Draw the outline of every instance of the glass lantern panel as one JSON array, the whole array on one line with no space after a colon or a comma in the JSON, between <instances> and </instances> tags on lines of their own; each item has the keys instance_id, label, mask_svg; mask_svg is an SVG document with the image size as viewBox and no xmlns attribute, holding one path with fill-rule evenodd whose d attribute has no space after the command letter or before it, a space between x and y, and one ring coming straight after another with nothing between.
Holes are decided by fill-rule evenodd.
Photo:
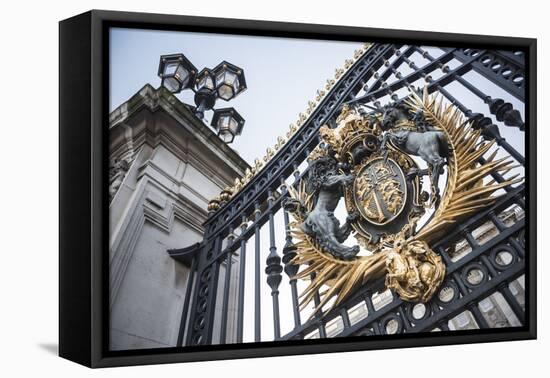
<instances>
[{"instance_id":1,"label":"glass lantern panel","mask_svg":"<svg viewBox=\"0 0 550 378\"><path fill-rule=\"evenodd\" d=\"M173 93L179 91L180 85L179 81L177 80L173 77L166 77L168 78L164 78L162 82L163 86L171 92Z\"/></svg>"},{"instance_id":2,"label":"glass lantern panel","mask_svg":"<svg viewBox=\"0 0 550 378\"><path fill-rule=\"evenodd\" d=\"M182 87L186 87L189 81L190 76L189 71L182 66L180 65L177 69L175 75L174 75L181 83Z\"/></svg>"},{"instance_id":3,"label":"glass lantern panel","mask_svg":"<svg viewBox=\"0 0 550 378\"><path fill-rule=\"evenodd\" d=\"M216 77L216 85L218 86L224 83L225 75L226 71L222 71L218 73Z\"/></svg>"},{"instance_id":4,"label":"glass lantern panel","mask_svg":"<svg viewBox=\"0 0 550 378\"><path fill-rule=\"evenodd\" d=\"M234 139L234 135L230 133L232 132L226 131L220 131L219 135L220 139L226 143L231 143Z\"/></svg>"},{"instance_id":5,"label":"glass lantern panel","mask_svg":"<svg viewBox=\"0 0 550 378\"><path fill-rule=\"evenodd\" d=\"M198 86L197 85L198 89L200 89L205 88L213 90L214 88L214 84L211 76L207 75L204 75L200 80Z\"/></svg>"},{"instance_id":6,"label":"glass lantern panel","mask_svg":"<svg viewBox=\"0 0 550 378\"><path fill-rule=\"evenodd\" d=\"M229 115L223 115L219 117L218 122L218 128L221 130L227 130L229 129L229 125L230 119Z\"/></svg>"},{"instance_id":7,"label":"glass lantern panel","mask_svg":"<svg viewBox=\"0 0 550 378\"><path fill-rule=\"evenodd\" d=\"M234 72L228 71L227 70L225 77L225 82L229 84L233 84L237 79L238 82L237 76Z\"/></svg>"},{"instance_id":8,"label":"glass lantern panel","mask_svg":"<svg viewBox=\"0 0 550 378\"><path fill-rule=\"evenodd\" d=\"M232 87L226 84L222 84L222 85L218 87L218 93L219 97L227 101L231 99L234 95L234 93Z\"/></svg>"},{"instance_id":9,"label":"glass lantern panel","mask_svg":"<svg viewBox=\"0 0 550 378\"><path fill-rule=\"evenodd\" d=\"M239 80L237 74L236 74L232 72L228 72L226 73L225 82L228 84L232 85L233 88L235 93L238 93L239 89L239 84L240 86Z\"/></svg>"},{"instance_id":10,"label":"glass lantern panel","mask_svg":"<svg viewBox=\"0 0 550 378\"><path fill-rule=\"evenodd\" d=\"M238 123L235 119L231 117L229 121L229 128L233 134L237 134L239 124Z\"/></svg>"},{"instance_id":11,"label":"glass lantern panel","mask_svg":"<svg viewBox=\"0 0 550 378\"><path fill-rule=\"evenodd\" d=\"M173 76L176 72L178 68L180 66L179 62L170 62L172 63L167 63L164 68L164 73L163 71L164 76Z\"/></svg>"},{"instance_id":12,"label":"glass lantern panel","mask_svg":"<svg viewBox=\"0 0 550 378\"><path fill-rule=\"evenodd\" d=\"M233 86L235 94L238 94L240 91L240 83L238 77L236 77L233 83Z\"/></svg>"}]
</instances>

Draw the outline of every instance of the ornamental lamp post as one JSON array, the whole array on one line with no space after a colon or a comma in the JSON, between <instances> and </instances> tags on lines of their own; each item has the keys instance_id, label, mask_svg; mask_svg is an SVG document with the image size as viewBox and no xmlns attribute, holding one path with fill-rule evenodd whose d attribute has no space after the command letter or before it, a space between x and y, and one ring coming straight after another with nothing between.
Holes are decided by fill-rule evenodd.
<instances>
[{"instance_id":1,"label":"ornamental lamp post","mask_svg":"<svg viewBox=\"0 0 550 378\"><path fill-rule=\"evenodd\" d=\"M214 111L214 115L212 119L212 126L218 131L218 135L225 143L229 144L233 142L235 136L240 135L242 132L245 120L240 115L234 108L224 108L222 109L218 109Z\"/></svg>"},{"instance_id":2,"label":"ornamental lamp post","mask_svg":"<svg viewBox=\"0 0 550 378\"><path fill-rule=\"evenodd\" d=\"M228 101L236 97L246 89L246 81L242 69L228 62L224 61L214 68L216 80L216 88L218 96L224 100Z\"/></svg>"},{"instance_id":3,"label":"ornamental lamp post","mask_svg":"<svg viewBox=\"0 0 550 378\"><path fill-rule=\"evenodd\" d=\"M165 55L161 56L159 64L158 75L161 79L161 85L167 89L172 93L178 93L194 84L195 78L197 71L196 67L182 54L172 54L170 55Z\"/></svg>"},{"instance_id":4,"label":"ornamental lamp post","mask_svg":"<svg viewBox=\"0 0 550 378\"><path fill-rule=\"evenodd\" d=\"M235 98L247 88L243 70L231 63L223 61L213 69L204 68L199 72L191 62L182 54L161 55L159 64L158 75L161 79L161 85L172 93L176 94L186 89L194 90L195 114L198 118L203 119L205 111L213 110L218 98L229 101ZM244 119L232 108L214 110L211 126L218 131L218 136L226 143L232 143L235 137L241 134L244 123Z\"/></svg>"},{"instance_id":5,"label":"ornamental lamp post","mask_svg":"<svg viewBox=\"0 0 550 378\"><path fill-rule=\"evenodd\" d=\"M200 119L204 119L204 111L212 109L214 106L217 98L215 88L215 77L211 70L207 68L202 69L197 76L195 88L196 88L194 100L197 107L195 113Z\"/></svg>"}]
</instances>

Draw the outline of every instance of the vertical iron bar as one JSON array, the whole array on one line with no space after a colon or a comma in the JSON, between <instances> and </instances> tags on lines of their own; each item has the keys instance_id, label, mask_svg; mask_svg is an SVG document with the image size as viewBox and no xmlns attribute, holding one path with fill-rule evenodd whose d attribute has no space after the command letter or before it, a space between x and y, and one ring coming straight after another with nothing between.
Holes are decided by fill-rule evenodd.
<instances>
[{"instance_id":1,"label":"vertical iron bar","mask_svg":"<svg viewBox=\"0 0 550 378\"><path fill-rule=\"evenodd\" d=\"M364 295L363 296L364 301L367 307L367 312L368 310L367 316L372 316L375 312L375 310L372 302L371 295L372 295L370 291L366 291ZM372 322L373 329L373 333L378 335L382 333L381 332L379 325L377 321Z\"/></svg>"},{"instance_id":2,"label":"vertical iron bar","mask_svg":"<svg viewBox=\"0 0 550 378\"><path fill-rule=\"evenodd\" d=\"M198 259L196 255L192 260L188 278L181 318L180 325L177 342L176 346L182 346L183 342L186 325L187 320L190 301L192 293L192 288L194 285L194 277Z\"/></svg>"},{"instance_id":3,"label":"vertical iron bar","mask_svg":"<svg viewBox=\"0 0 550 378\"><path fill-rule=\"evenodd\" d=\"M499 291L503 296L522 325L525 324L525 314L522 308L510 290L507 284L499 288Z\"/></svg>"},{"instance_id":4,"label":"vertical iron bar","mask_svg":"<svg viewBox=\"0 0 550 378\"><path fill-rule=\"evenodd\" d=\"M489 214L491 220L495 225L499 231L500 232L501 232L507 228L507 227L501 219L496 215L494 211L490 211Z\"/></svg>"},{"instance_id":5,"label":"vertical iron bar","mask_svg":"<svg viewBox=\"0 0 550 378\"><path fill-rule=\"evenodd\" d=\"M351 327L351 325L347 308L343 307L344 308L340 309L340 315L341 315L344 327L344 329Z\"/></svg>"},{"instance_id":6,"label":"vertical iron bar","mask_svg":"<svg viewBox=\"0 0 550 378\"><path fill-rule=\"evenodd\" d=\"M525 250L515 238L516 237L510 237L508 240L511 245L516 251L518 254L520 258L525 258Z\"/></svg>"},{"instance_id":7,"label":"vertical iron bar","mask_svg":"<svg viewBox=\"0 0 550 378\"><path fill-rule=\"evenodd\" d=\"M286 241L283 250L283 256L282 260L284 264L284 268L285 272L289 278L289 283L291 287L291 294L294 322L295 329L301 324L297 287L297 283L295 277L299 267L291 263L292 259L296 256L296 247L292 241L292 237L289 224L290 222L288 212L283 208L283 214L286 237L285 236ZM294 177L300 176L295 165ZM285 194L289 195L286 191ZM297 177L295 181L296 183Z\"/></svg>"},{"instance_id":8,"label":"vertical iron bar","mask_svg":"<svg viewBox=\"0 0 550 378\"><path fill-rule=\"evenodd\" d=\"M444 247L438 247L439 255L440 255L444 261L445 265L448 266L451 264L452 264L452 260L448 253L447 252Z\"/></svg>"},{"instance_id":9,"label":"vertical iron bar","mask_svg":"<svg viewBox=\"0 0 550 378\"><path fill-rule=\"evenodd\" d=\"M468 308L476 321L477 325L481 329L491 328L490 327L483 315L479 309L477 303L473 304L471 304Z\"/></svg>"},{"instance_id":10,"label":"vertical iron bar","mask_svg":"<svg viewBox=\"0 0 550 378\"><path fill-rule=\"evenodd\" d=\"M405 311L403 305L400 305L399 308L399 315L403 324L404 328L406 331L410 331L412 328L412 327L409 320L408 319L405 314ZM426 306L426 311L428 311L428 309Z\"/></svg>"},{"instance_id":11,"label":"vertical iron bar","mask_svg":"<svg viewBox=\"0 0 550 378\"><path fill-rule=\"evenodd\" d=\"M491 277L496 277L498 274L496 270L493 266L489 260L487 256L481 254L480 259L483 263L487 269Z\"/></svg>"},{"instance_id":12,"label":"vertical iron bar","mask_svg":"<svg viewBox=\"0 0 550 378\"><path fill-rule=\"evenodd\" d=\"M315 318L316 318L319 325L318 329L320 338L327 338L325 325L319 313L323 309L319 309L319 311L315 314ZM318 290L317 290L314 296L314 300L315 308L319 307L320 301L320 296ZM315 278L315 273L311 273L311 282L313 282Z\"/></svg>"},{"instance_id":13,"label":"vertical iron bar","mask_svg":"<svg viewBox=\"0 0 550 378\"><path fill-rule=\"evenodd\" d=\"M215 255L218 255L221 249L221 236L215 236L212 240L208 240L197 256L196 283L196 287L193 291L193 299L191 304L189 321L187 325L186 340L186 345L207 345L211 344L214 319L214 311L217 294L216 288L218 284L219 272L219 261L209 262L210 258Z\"/></svg>"},{"instance_id":14,"label":"vertical iron bar","mask_svg":"<svg viewBox=\"0 0 550 378\"><path fill-rule=\"evenodd\" d=\"M238 313L237 326L237 343L242 343L243 339L243 332L244 310L244 290L246 271L245 272L246 254L246 240L241 236L241 242L240 251L239 258L240 256L239 273L238 302L237 315ZM243 222L246 222L246 219L243 215Z\"/></svg>"},{"instance_id":15,"label":"vertical iron bar","mask_svg":"<svg viewBox=\"0 0 550 378\"><path fill-rule=\"evenodd\" d=\"M255 341L257 342L261 341L261 295L260 291L261 289L260 282L261 278L260 271L260 231L259 220L261 212L259 202L256 202L254 214L255 214L255 277Z\"/></svg>"},{"instance_id":16,"label":"vertical iron bar","mask_svg":"<svg viewBox=\"0 0 550 378\"><path fill-rule=\"evenodd\" d=\"M224 290L222 308L222 315L220 333L220 344L224 344L227 343L227 327L228 307L229 295L230 283L232 260L232 252L228 252L226 259L226 264L224 284Z\"/></svg>"},{"instance_id":17,"label":"vertical iron bar","mask_svg":"<svg viewBox=\"0 0 550 378\"><path fill-rule=\"evenodd\" d=\"M292 300L294 319L295 327L298 327L301 323L298 297L297 284L296 279L292 279L290 280L291 290Z\"/></svg>"},{"instance_id":18,"label":"vertical iron bar","mask_svg":"<svg viewBox=\"0 0 550 378\"><path fill-rule=\"evenodd\" d=\"M275 340L280 339L280 322L278 288L282 278L281 273L283 269L280 264L281 260L277 252L275 237L274 216L272 207L274 198L271 189L268 193L269 232L270 246L269 248L270 252L267 258L266 263L267 266L265 270L267 277L267 282L271 288L271 292L273 305L273 313L274 335Z\"/></svg>"},{"instance_id":19,"label":"vertical iron bar","mask_svg":"<svg viewBox=\"0 0 550 378\"><path fill-rule=\"evenodd\" d=\"M459 274L456 271L452 273L452 275L454 279L455 280L460 292L463 296L466 296L468 294L468 290L464 284Z\"/></svg>"}]
</instances>

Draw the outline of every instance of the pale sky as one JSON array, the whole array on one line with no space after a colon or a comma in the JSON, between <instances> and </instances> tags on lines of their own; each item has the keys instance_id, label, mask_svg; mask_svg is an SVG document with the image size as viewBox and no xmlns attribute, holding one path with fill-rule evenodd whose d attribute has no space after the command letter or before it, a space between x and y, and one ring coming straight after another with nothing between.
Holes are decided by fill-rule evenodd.
<instances>
[{"instance_id":1,"label":"pale sky","mask_svg":"<svg viewBox=\"0 0 550 378\"><path fill-rule=\"evenodd\" d=\"M358 43L243 36L233 36L214 34L158 31L114 28L111 32L111 84L110 111L126 101L148 82L155 88L161 85L157 73L160 54L183 53L200 70L204 67L212 68L224 60L243 68L248 89L229 102L217 100L216 108L233 107L245 118L243 133L230 145L249 163L257 157L263 157L268 146L274 145L278 136L284 136L288 130L288 125L296 120L299 113L305 111L308 101L314 99L317 90L324 86L326 79L333 77L335 69L343 66L344 60L352 57L354 50L363 45ZM181 100L194 105L192 90L187 90L176 96ZM212 112L207 112L205 116L209 126Z\"/></svg>"}]
</instances>

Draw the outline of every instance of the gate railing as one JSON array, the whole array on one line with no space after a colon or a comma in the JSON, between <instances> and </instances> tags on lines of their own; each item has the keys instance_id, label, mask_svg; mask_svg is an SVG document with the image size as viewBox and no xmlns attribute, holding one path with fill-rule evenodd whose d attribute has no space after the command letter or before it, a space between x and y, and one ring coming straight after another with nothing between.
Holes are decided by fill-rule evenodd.
<instances>
[{"instance_id":1,"label":"gate railing","mask_svg":"<svg viewBox=\"0 0 550 378\"><path fill-rule=\"evenodd\" d=\"M466 310L471 312L479 328L490 328L479 309L479 302L496 292L501 293L522 325L524 321L524 310L514 295L510 292L509 285L524 273L524 222L524 218L510 225L505 225L498 215L511 206L516 205L523 208L524 187L519 187L508 193L493 206L470 219L434 246L446 264L446 277L439 291L429 303L419 305L424 307L421 317L415 318L412 310L417 304L405 302L394 296L379 309L373 304L373 297L384 291L384 280L366 286L338 308L328 313L321 319L315 319L288 333L282 339L301 339L324 328L329 324L340 323L339 331L334 333L332 337L342 337L359 334L387 334L388 323L393 320L397 323L393 333L431 331L435 329L449 330L448 323L452 318ZM491 239L482 245L477 243L472 231L486 222L492 222L498 230L498 236ZM467 240L471 250L466 256L454 261L447 251L462 239ZM351 309L364 305L363 317L353 324L349 321ZM478 269L484 274L478 283L473 284L468 281L468 273L473 269ZM499 253L507 253L506 260L499 259Z\"/></svg>"},{"instance_id":2,"label":"gate railing","mask_svg":"<svg viewBox=\"0 0 550 378\"><path fill-rule=\"evenodd\" d=\"M479 309L480 301L496 292L500 293L520 322L524 319L523 309L507 286L524 273L524 220L508 226L499 221L498 215L500 211L514 204L524 209L523 187L504 187L506 194L495 205L456 227L455 231L435 246L447 265L447 276L444 285L446 302L437 296L426 305L422 317L415 319L412 305L397 298L381 299L382 281L364 288L341 306L322 317L311 318L298 309L299 283L293 278L299 267L289 264L296 251L288 228L289 216L281 206L287 194L284 184L295 185L306 170L303 166L308 155L319 142L317 131L324 124L332 125L343 104L368 104L377 108L390 101L398 101L408 95L413 85L417 87L427 86L430 92L438 91L451 103L458 107L472 123L516 160L523 170L524 156L499 134L502 125L525 129L520 112L498 93L492 97L487 93L490 86L482 87L466 76L473 71L522 102L525 90L523 54L472 49L443 48L441 55L435 57L425 48L414 46L372 44L338 80L305 122L259 173L206 221L204 239L200 244L170 253L192 260L192 268L185 300L178 346L265 340L265 301L271 301L270 323L274 340L365 334L446 330L450 319L467 310L481 329L489 326ZM451 85L456 84L485 103L492 116L473 111L452 93ZM499 234L482 246L471 233L476 226L492 221ZM471 252L455 262L447 251L460 237L470 245ZM291 331L285 333L281 324L281 310L292 310ZM246 311L253 313L253 338L244 340ZM495 266L495 255L506 250L509 264ZM280 292L282 280L289 287L290 295L282 298ZM349 314L363 305L359 321ZM474 271L478 274L474 285L468 280L468 273ZM493 174L494 181L501 182L505 179L499 174ZM253 300L249 307L245 302L245 295ZM267 282L271 299L265 298ZM419 66L418 55L427 62Z\"/></svg>"}]
</instances>

